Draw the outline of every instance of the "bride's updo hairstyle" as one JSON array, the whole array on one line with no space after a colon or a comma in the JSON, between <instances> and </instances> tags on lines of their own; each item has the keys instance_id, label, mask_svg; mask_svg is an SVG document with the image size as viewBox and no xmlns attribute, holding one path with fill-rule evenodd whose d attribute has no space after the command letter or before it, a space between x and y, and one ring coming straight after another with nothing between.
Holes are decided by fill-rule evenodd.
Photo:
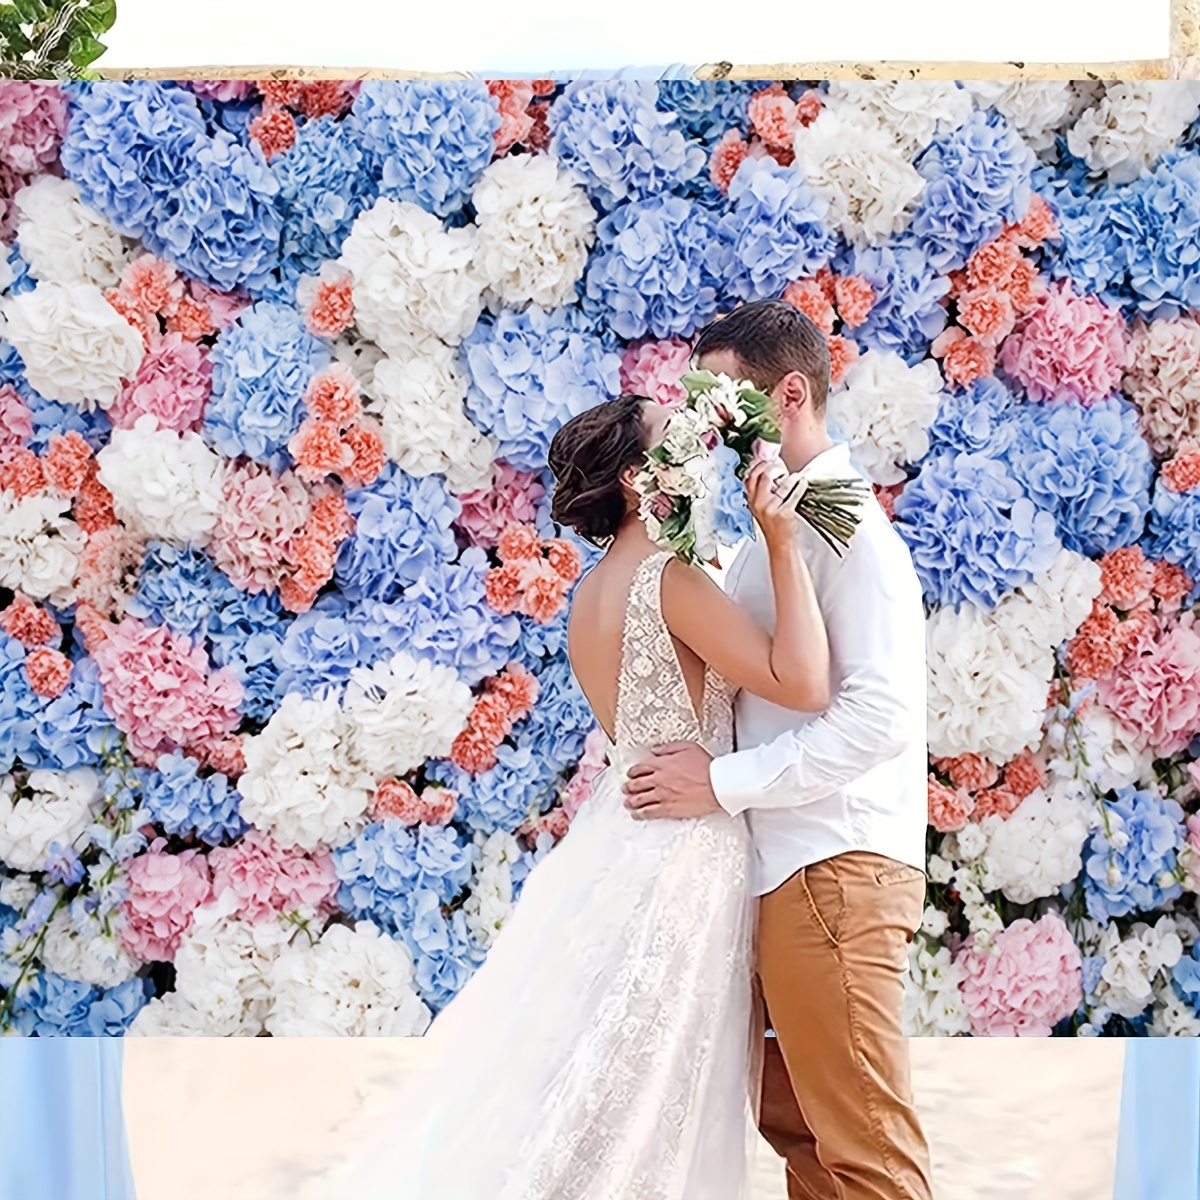
<instances>
[{"instance_id":1,"label":"bride's updo hairstyle","mask_svg":"<svg viewBox=\"0 0 1200 1200\"><path fill-rule=\"evenodd\" d=\"M628 467L643 465L646 433L643 422L644 407L651 401L635 395L623 395L592 408L572 418L553 436L547 461L556 481L551 510L553 521L572 528L582 537L596 546L605 546L616 534L629 509L621 477Z\"/></svg>"}]
</instances>

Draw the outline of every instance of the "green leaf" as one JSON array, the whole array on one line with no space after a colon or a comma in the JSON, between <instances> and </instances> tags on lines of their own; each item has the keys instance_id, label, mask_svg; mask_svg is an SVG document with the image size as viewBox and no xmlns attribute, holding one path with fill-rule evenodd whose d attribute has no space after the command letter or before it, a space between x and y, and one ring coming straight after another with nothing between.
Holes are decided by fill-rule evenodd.
<instances>
[{"instance_id":1,"label":"green leaf","mask_svg":"<svg viewBox=\"0 0 1200 1200\"><path fill-rule=\"evenodd\" d=\"M85 34L76 37L71 41L68 49L67 56L73 64L81 68L88 66L102 56L106 49L102 43L90 35Z\"/></svg>"},{"instance_id":2,"label":"green leaf","mask_svg":"<svg viewBox=\"0 0 1200 1200\"><path fill-rule=\"evenodd\" d=\"M42 0L12 0L13 5L23 22L31 23L45 19L48 15L49 11Z\"/></svg>"},{"instance_id":3,"label":"green leaf","mask_svg":"<svg viewBox=\"0 0 1200 1200\"><path fill-rule=\"evenodd\" d=\"M113 27L116 17L116 0L92 0L80 15L79 19L81 24L93 35L99 35L109 31Z\"/></svg>"}]
</instances>

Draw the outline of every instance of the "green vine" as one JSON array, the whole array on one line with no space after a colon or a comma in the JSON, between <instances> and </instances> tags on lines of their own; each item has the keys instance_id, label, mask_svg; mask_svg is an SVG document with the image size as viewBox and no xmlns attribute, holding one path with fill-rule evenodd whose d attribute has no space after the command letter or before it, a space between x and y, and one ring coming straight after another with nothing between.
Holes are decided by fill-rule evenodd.
<instances>
[{"instance_id":1,"label":"green vine","mask_svg":"<svg viewBox=\"0 0 1200 1200\"><path fill-rule=\"evenodd\" d=\"M97 75L88 69L107 50L100 38L113 27L116 17L116 0L0 0L0 72L5 78L25 80L46 79L95 79Z\"/></svg>"}]
</instances>

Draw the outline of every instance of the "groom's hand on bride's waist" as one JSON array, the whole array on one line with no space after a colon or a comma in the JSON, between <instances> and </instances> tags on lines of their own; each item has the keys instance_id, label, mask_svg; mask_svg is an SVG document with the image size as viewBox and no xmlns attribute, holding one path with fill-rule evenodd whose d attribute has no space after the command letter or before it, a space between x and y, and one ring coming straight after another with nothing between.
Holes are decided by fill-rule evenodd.
<instances>
[{"instance_id":1,"label":"groom's hand on bride's waist","mask_svg":"<svg viewBox=\"0 0 1200 1200\"><path fill-rule=\"evenodd\" d=\"M626 807L636 819L681 819L705 816L722 810L712 787L710 776L711 755L699 744L688 742L672 742L654 748L650 756L630 769L624 787Z\"/></svg>"}]
</instances>

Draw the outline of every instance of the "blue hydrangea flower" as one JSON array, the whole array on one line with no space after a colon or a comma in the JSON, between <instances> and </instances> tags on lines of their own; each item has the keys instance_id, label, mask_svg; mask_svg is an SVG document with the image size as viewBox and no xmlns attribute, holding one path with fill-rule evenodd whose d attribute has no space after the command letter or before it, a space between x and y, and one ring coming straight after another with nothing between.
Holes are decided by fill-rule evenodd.
<instances>
[{"instance_id":1,"label":"blue hydrangea flower","mask_svg":"<svg viewBox=\"0 0 1200 1200\"><path fill-rule=\"evenodd\" d=\"M957 392L944 392L937 418L929 429L930 453L961 452L985 454L997 457L1004 455L1016 439L1019 433L1017 401L1007 387L995 377L985 377L975 381L964 390Z\"/></svg>"},{"instance_id":2,"label":"blue hydrangea flower","mask_svg":"<svg viewBox=\"0 0 1200 1200\"><path fill-rule=\"evenodd\" d=\"M343 596L332 594L320 598L311 610L298 616L288 626L276 656L281 667L277 687L279 693L298 692L306 696L317 696L330 690L342 692L354 668L374 660L369 642L358 623L352 619Z\"/></svg>"},{"instance_id":3,"label":"blue hydrangea flower","mask_svg":"<svg viewBox=\"0 0 1200 1200\"><path fill-rule=\"evenodd\" d=\"M732 209L720 218L717 233L730 252L726 289L730 296L746 301L779 297L789 281L813 274L828 264L836 248L836 236L823 222L829 204L814 193L800 173L769 158L747 159L741 164L731 182L728 197Z\"/></svg>"},{"instance_id":4,"label":"blue hydrangea flower","mask_svg":"<svg viewBox=\"0 0 1200 1200\"><path fill-rule=\"evenodd\" d=\"M22 644L0 630L0 771L9 772L17 758L27 762L34 750L37 721L42 702L31 689L24 667L26 652Z\"/></svg>"},{"instance_id":5,"label":"blue hydrangea flower","mask_svg":"<svg viewBox=\"0 0 1200 1200\"><path fill-rule=\"evenodd\" d=\"M454 911L448 919L431 893L422 891L416 898L412 923L403 930L405 940L414 954L414 983L419 995L435 1014L445 1007L461 990L484 960L485 954L471 939L464 914L461 909Z\"/></svg>"},{"instance_id":6,"label":"blue hydrangea flower","mask_svg":"<svg viewBox=\"0 0 1200 1200\"><path fill-rule=\"evenodd\" d=\"M517 615L501 616L486 601L484 578L490 566L486 554L478 548L468 548L456 563L438 562L429 566L396 604L364 604L354 618L371 644L373 658L391 657L400 649L452 668L471 687L500 671L513 655L523 628Z\"/></svg>"},{"instance_id":7,"label":"blue hydrangea flower","mask_svg":"<svg viewBox=\"0 0 1200 1200\"><path fill-rule=\"evenodd\" d=\"M544 623L522 616L518 618L520 622L520 639L513 652L512 658L527 669L536 672L542 668L545 659L563 655L566 650L570 609L565 603L549 622Z\"/></svg>"},{"instance_id":8,"label":"blue hydrangea flower","mask_svg":"<svg viewBox=\"0 0 1200 1200\"><path fill-rule=\"evenodd\" d=\"M299 128L294 146L272 160L272 169L280 185L276 203L282 221L281 282L286 293L301 275L318 273L323 261L336 258L356 216L376 200L377 180L368 168L357 130L352 122L324 118L307 122Z\"/></svg>"},{"instance_id":9,"label":"blue hydrangea flower","mask_svg":"<svg viewBox=\"0 0 1200 1200\"><path fill-rule=\"evenodd\" d=\"M1177 493L1166 487L1160 479L1155 485L1144 546L1145 553L1152 559L1162 559L1181 567L1193 581L1200 580L1200 489Z\"/></svg>"},{"instance_id":10,"label":"blue hydrangea flower","mask_svg":"<svg viewBox=\"0 0 1200 1200\"><path fill-rule=\"evenodd\" d=\"M982 454L947 453L925 458L915 479L909 482L895 502L896 528L909 546L928 604L958 607L965 602L990 611L1005 593L1030 581L1049 567L1061 548L1052 514L1038 510L1004 463Z\"/></svg>"},{"instance_id":11,"label":"blue hydrangea flower","mask_svg":"<svg viewBox=\"0 0 1200 1200\"><path fill-rule=\"evenodd\" d=\"M157 772L149 773L143 795L143 805L152 820L168 834L186 837L193 835L209 845L217 846L241 836L249 828L239 815L240 795L224 774L215 773L205 778L199 775L197 762L177 750L157 758Z\"/></svg>"},{"instance_id":12,"label":"blue hydrangea flower","mask_svg":"<svg viewBox=\"0 0 1200 1200\"><path fill-rule=\"evenodd\" d=\"M1178 994L1192 1004L1193 1008L1200 1010L1200 943L1194 943L1189 952L1182 957L1172 970L1172 980Z\"/></svg>"},{"instance_id":13,"label":"blue hydrangea flower","mask_svg":"<svg viewBox=\"0 0 1200 1200\"><path fill-rule=\"evenodd\" d=\"M545 755L534 740L525 735L517 746L502 744L497 753L497 765L489 770L473 776L449 762L431 763L426 775L459 793L458 817L471 829L489 834L498 830L514 830L530 817L544 810L553 800L561 769Z\"/></svg>"},{"instance_id":14,"label":"blue hydrangea flower","mask_svg":"<svg viewBox=\"0 0 1200 1200\"><path fill-rule=\"evenodd\" d=\"M1039 191L1054 211L1060 235L1052 245L1053 252L1043 255L1052 279L1069 278L1078 293L1108 294L1118 270L1119 237L1111 218L1112 196L1108 188L1093 192L1073 190L1066 181L1051 177L1039 186Z\"/></svg>"},{"instance_id":15,"label":"blue hydrangea flower","mask_svg":"<svg viewBox=\"0 0 1200 1200\"><path fill-rule=\"evenodd\" d=\"M452 526L462 507L449 493L441 476L415 478L391 463L374 483L349 494L346 502L355 519L354 533L341 544L336 562L336 580L349 600L370 599L388 601L398 599L403 588L419 579L423 571L436 563L450 561L459 553Z\"/></svg>"},{"instance_id":16,"label":"blue hydrangea flower","mask_svg":"<svg viewBox=\"0 0 1200 1200\"><path fill-rule=\"evenodd\" d=\"M1021 136L995 110L976 110L961 127L935 140L916 160L917 170L927 182L913 216L911 228L936 271L944 272L962 267L972 252L982 243L997 236L1006 222L1019 220L1030 206L1032 174L1037 160Z\"/></svg>"},{"instance_id":17,"label":"blue hydrangea flower","mask_svg":"<svg viewBox=\"0 0 1200 1200\"><path fill-rule=\"evenodd\" d=\"M721 442L713 452L713 456L720 470L720 480L716 495L716 530L718 538L723 544L732 545L753 534L753 521L747 502L745 486L735 473L740 461L738 454L730 447Z\"/></svg>"},{"instance_id":18,"label":"blue hydrangea flower","mask_svg":"<svg viewBox=\"0 0 1200 1200\"><path fill-rule=\"evenodd\" d=\"M7 290L13 297L32 290L36 287L37 281L31 276L28 264L22 256L19 249L19 245L15 240L7 255L7 262L12 274L12 279Z\"/></svg>"},{"instance_id":19,"label":"blue hydrangea flower","mask_svg":"<svg viewBox=\"0 0 1200 1200\"><path fill-rule=\"evenodd\" d=\"M942 302L950 288L950 280L933 268L924 250L907 233L891 242L878 246L852 248L837 268L848 274L862 275L872 286L877 298L864 323L852 330L855 340L868 348L894 351L912 366L926 357L931 343L946 328L947 314Z\"/></svg>"},{"instance_id":20,"label":"blue hydrangea flower","mask_svg":"<svg viewBox=\"0 0 1200 1200\"><path fill-rule=\"evenodd\" d=\"M1177 881L1164 882L1176 870L1177 854L1184 842L1183 811L1178 803L1153 791L1126 787L1116 790L1115 798L1107 802L1108 830L1102 823L1091 835L1084 849L1084 882L1088 912L1095 920L1103 922L1138 911L1149 912L1182 895L1182 888ZM1114 844L1112 834L1120 833L1122 845Z\"/></svg>"},{"instance_id":21,"label":"blue hydrangea flower","mask_svg":"<svg viewBox=\"0 0 1200 1200\"><path fill-rule=\"evenodd\" d=\"M66 689L57 697L44 700L33 719L34 746L27 753L25 760L30 766L67 770L80 766L97 766L106 753L111 753L120 745L122 737L104 708L104 699L97 666L92 658L81 658L73 663L71 679Z\"/></svg>"},{"instance_id":22,"label":"blue hydrangea flower","mask_svg":"<svg viewBox=\"0 0 1200 1200\"><path fill-rule=\"evenodd\" d=\"M70 91L70 119L60 152L65 175L77 184L83 201L104 215L120 233L143 240L149 247L157 240L154 231L165 200L171 203L208 138L204 121L192 92L154 81L106 82L72 84Z\"/></svg>"},{"instance_id":23,"label":"blue hydrangea flower","mask_svg":"<svg viewBox=\"0 0 1200 1200\"><path fill-rule=\"evenodd\" d=\"M284 448L304 417L303 395L311 378L332 361L328 347L307 331L301 316L294 308L262 300L243 313L237 322L220 335L213 350L212 394L206 409L203 430L205 438L225 457L245 455L257 461L281 465Z\"/></svg>"},{"instance_id":24,"label":"blue hydrangea flower","mask_svg":"<svg viewBox=\"0 0 1200 1200\"><path fill-rule=\"evenodd\" d=\"M539 688L538 696L534 709L516 729L517 740L535 745L547 763L561 772L576 764L582 755L585 740L596 724L595 716L577 683L567 657L563 655L541 662L536 672Z\"/></svg>"},{"instance_id":25,"label":"blue hydrangea flower","mask_svg":"<svg viewBox=\"0 0 1200 1200\"><path fill-rule=\"evenodd\" d=\"M127 602L126 610L128 614L155 625L165 625L173 631L196 641L207 629L219 586L219 573L211 559L201 551L193 548L182 548L159 542L151 542L147 546L136 594Z\"/></svg>"},{"instance_id":26,"label":"blue hydrangea flower","mask_svg":"<svg viewBox=\"0 0 1200 1200\"><path fill-rule=\"evenodd\" d=\"M138 976L106 991L79 981L66 979L51 972L42 972L14 1015L14 1027L24 1036L65 1036L110 1037L123 1035L149 999L152 987L150 980Z\"/></svg>"},{"instance_id":27,"label":"blue hydrangea flower","mask_svg":"<svg viewBox=\"0 0 1200 1200\"><path fill-rule=\"evenodd\" d=\"M277 685L282 663L281 651L289 620L275 594L247 594L228 584L210 616L208 628L212 659L215 665L231 667L244 688L240 712L253 721L264 725L276 709L280 695Z\"/></svg>"},{"instance_id":28,"label":"blue hydrangea flower","mask_svg":"<svg viewBox=\"0 0 1200 1200\"><path fill-rule=\"evenodd\" d=\"M578 177L590 196L604 209L612 209L623 201L662 196L703 170L707 159L702 146L686 137L678 127L676 115L658 108L659 90L654 82L626 80L573 80L554 101L548 113L552 154Z\"/></svg>"},{"instance_id":29,"label":"blue hydrangea flower","mask_svg":"<svg viewBox=\"0 0 1200 1200\"><path fill-rule=\"evenodd\" d=\"M111 422L106 413L98 408L90 414L77 406L48 400L26 385L23 376L15 385L32 414L32 434L25 444L37 453L45 453L52 435L77 431L93 449L98 449L109 440L112 430Z\"/></svg>"},{"instance_id":30,"label":"blue hydrangea flower","mask_svg":"<svg viewBox=\"0 0 1200 1200\"><path fill-rule=\"evenodd\" d=\"M715 215L692 200L664 193L617 207L597 224L597 244L585 272L583 309L628 341L650 334L657 338L687 336L716 316L729 262L729 245L718 237Z\"/></svg>"},{"instance_id":31,"label":"blue hydrangea flower","mask_svg":"<svg viewBox=\"0 0 1200 1200\"><path fill-rule=\"evenodd\" d=\"M415 899L422 891L431 894L439 905L451 903L469 880L477 850L453 827L422 826L411 831L396 819L372 823L352 841L333 852L334 871L339 881L338 904L354 917L368 918L385 930L403 930L411 921Z\"/></svg>"},{"instance_id":32,"label":"blue hydrangea flower","mask_svg":"<svg viewBox=\"0 0 1200 1200\"><path fill-rule=\"evenodd\" d=\"M747 131L749 123L747 108L753 85L742 81L726 81L705 82L690 80L661 80L657 85L657 105L661 110L676 114L679 128L689 136L708 142L715 142L730 128Z\"/></svg>"},{"instance_id":33,"label":"blue hydrangea flower","mask_svg":"<svg viewBox=\"0 0 1200 1200\"><path fill-rule=\"evenodd\" d=\"M545 467L551 437L569 418L619 394L619 354L607 350L575 309L546 310L532 305L521 312L505 308L495 315L484 315L463 344L471 381L465 407L473 422L500 442L500 456L515 466L535 471Z\"/></svg>"},{"instance_id":34,"label":"blue hydrangea flower","mask_svg":"<svg viewBox=\"0 0 1200 1200\"><path fill-rule=\"evenodd\" d=\"M1138 411L1124 399L1114 396L1088 407L1066 402L1023 405L1020 411L1020 434L1008 455L1012 471L1034 504L1055 517L1059 539L1066 548L1093 558L1136 540L1145 522L1154 470L1149 448L1140 435Z\"/></svg>"},{"instance_id":35,"label":"blue hydrangea flower","mask_svg":"<svg viewBox=\"0 0 1200 1200\"><path fill-rule=\"evenodd\" d=\"M1117 244L1115 255L1118 269L1138 308L1148 315L1160 315L1200 307L1200 159L1194 153L1165 156L1150 175L1115 190L1108 212Z\"/></svg>"},{"instance_id":36,"label":"blue hydrangea flower","mask_svg":"<svg viewBox=\"0 0 1200 1200\"><path fill-rule=\"evenodd\" d=\"M443 217L463 207L475 183L496 152L494 135L502 123L497 102L482 81L366 81L361 87L350 121L358 133L373 174L380 179L382 194L412 203Z\"/></svg>"}]
</instances>

